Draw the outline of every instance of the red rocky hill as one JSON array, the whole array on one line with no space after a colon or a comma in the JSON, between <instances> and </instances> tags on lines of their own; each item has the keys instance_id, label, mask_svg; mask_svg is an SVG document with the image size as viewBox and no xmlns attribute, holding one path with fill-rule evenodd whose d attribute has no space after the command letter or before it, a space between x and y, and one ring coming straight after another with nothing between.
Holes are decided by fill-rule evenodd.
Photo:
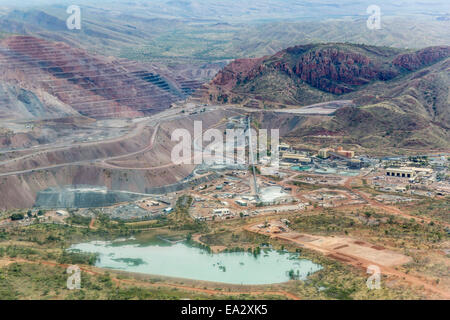
<instances>
[{"instance_id":1,"label":"red rocky hill","mask_svg":"<svg viewBox=\"0 0 450 320\"><path fill-rule=\"evenodd\" d=\"M212 82L212 86L216 86L222 91L237 89L244 84L254 81L269 73L278 73L282 76L286 75L295 80L300 80L313 87L332 94L339 95L359 90L359 87L375 81L388 81L404 74L408 71L415 71L450 56L450 46L431 47L415 52L407 53L398 49L342 44L327 44L325 45L303 45L286 49L272 56L253 59L239 59L231 63L220 72Z\"/></svg>"},{"instance_id":2,"label":"red rocky hill","mask_svg":"<svg viewBox=\"0 0 450 320\"><path fill-rule=\"evenodd\" d=\"M296 46L279 52L274 55L256 59L239 59L225 67L202 92L204 101L238 104L251 108L278 109L287 109L290 105L296 107L337 100L353 101L353 105L343 106L330 116L312 121L295 120L296 126L291 129L289 135L294 139L305 141L312 141L318 137L326 140L327 134L334 139L341 136L343 141L371 148L375 148L384 146L416 148L450 148L450 97L449 93L450 81L450 46L431 47L416 51L363 45L330 43L326 44ZM324 146L330 142L325 140Z\"/></svg>"}]
</instances>

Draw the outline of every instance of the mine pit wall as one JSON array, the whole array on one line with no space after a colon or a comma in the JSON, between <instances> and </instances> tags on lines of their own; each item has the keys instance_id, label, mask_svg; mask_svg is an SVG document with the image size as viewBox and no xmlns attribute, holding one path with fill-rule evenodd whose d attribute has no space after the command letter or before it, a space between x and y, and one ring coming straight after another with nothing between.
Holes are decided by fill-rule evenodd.
<instances>
[{"instance_id":1,"label":"mine pit wall","mask_svg":"<svg viewBox=\"0 0 450 320\"><path fill-rule=\"evenodd\" d=\"M69 160L72 162L80 161L84 161L115 156L125 155L128 153L136 152L145 148L150 142L154 128L145 128L142 134L137 136L118 141L93 143L85 146L75 146L62 150L49 151L23 160L11 162L6 164L0 165L0 172L6 172L27 170L35 168L55 165L65 163Z\"/></svg>"},{"instance_id":2,"label":"mine pit wall","mask_svg":"<svg viewBox=\"0 0 450 320\"><path fill-rule=\"evenodd\" d=\"M33 172L17 175L0 177L0 209L30 208L34 205L37 193L42 190L53 187L60 187L70 185L79 185L104 186L111 190L120 190L139 193L146 193L146 190L153 187L159 187L174 184L188 176L194 170L194 165L175 166L175 167L150 170L116 169L108 169L99 167L93 166L69 166Z\"/></svg>"},{"instance_id":3,"label":"mine pit wall","mask_svg":"<svg viewBox=\"0 0 450 320\"><path fill-rule=\"evenodd\" d=\"M162 72L150 66L124 59L115 59L97 55L93 55L83 50L64 44L28 36L11 36L0 41L0 59L7 62L2 65L13 74L24 74L31 79L39 91L49 93L82 114L93 118L130 117L135 117L152 114L168 108L173 102L182 100L199 87L202 83L182 76L179 72L166 70ZM94 86L98 90L91 90Z\"/></svg>"},{"instance_id":4,"label":"mine pit wall","mask_svg":"<svg viewBox=\"0 0 450 320\"><path fill-rule=\"evenodd\" d=\"M175 142L170 141L171 132L177 128L185 128L193 133L194 120L203 120L203 131L236 114L234 111L219 110L199 114L194 116L187 116L162 123L153 149L145 153L122 158L110 162L120 164L121 168L110 168L93 165L72 165L8 176L0 177L0 209L31 208L35 203L37 193L48 188L75 185L105 186L110 190L120 190L138 193L152 193L159 194L181 190L185 187L192 187L184 184L184 179L191 174L196 165L181 165L150 169L145 168L170 164L170 151ZM151 131L146 129L146 138L135 137L135 143L139 142L141 148L144 140L147 146L151 138ZM120 146L124 142L115 142ZM114 155L117 155L117 150L114 150ZM178 183L182 184L181 188Z\"/></svg>"},{"instance_id":5,"label":"mine pit wall","mask_svg":"<svg viewBox=\"0 0 450 320\"><path fill-rule=\"evenodd\" d=\"M88 191L86 192L77 190L75 191L70 191L66 189L57 189L53 190L47 190L42 192L38 192L35 207L46 208L48 209L53 208L84 208L107 207L118 203L134 201L141 199L143 195L130 193L126 193L119 191L109 191L105 192L97 191Z\"/></svg>"},{"instance_id":6,"label":"mine pit wall","mask_svg":"<svg viewBox=\"0 0 450 320\"><path fill-rule=\"evenodd\" d=\"M100 190L91 190L87 191L79 190L69 190L66 188L51 188L51 189L38 192L34 206L42 208L86 208L107 207L119 203L136 201L146 196L140 193L133 193L114 190L108 190L107 192ZM198 178L187 181L183 181L166 186L145 188L146 194L159 195L191 189L191 188L218 178L219 174L213 173Z\"/></svg>"},{"instance_id":7,"label":"mine pit wall","mask_svg":"<svg viewBox=\"0 0 450 320\"><path fill-rule=\"evenodd\" d=\"M199 185L204 184L217 179L221 176L216 173L212 173L207 175L194 179L186 181L181 181L177 183L165 186L158 187L154 187L146 188L146 193L158 195L163 194L171 193L190 189Z\"/></svg>"},{"instance_id":8,"label":"mine pit wall","mask_svg":"<svg viewBox=\"0 0 450 320\"><path fill-rule=\"evenodd\" d=\"M143 153L126 157L122 157L119 159L107 161L107 163L116 166L136 169L137 168L146 168L150 166L160 166L171 162L171 152L173 148L179 142L171 141L171 136L174 130L179 128L183 128L189 131L191 135L191 139L193 139L194 121L202 121L203 130L206 130L219 124L224 124L229 117L236 115L237 112L225 110L216 110L193 115L183 115L176 119L175 119L161 123L155 141L154 148Z\"/></svg>"}]
</instances>

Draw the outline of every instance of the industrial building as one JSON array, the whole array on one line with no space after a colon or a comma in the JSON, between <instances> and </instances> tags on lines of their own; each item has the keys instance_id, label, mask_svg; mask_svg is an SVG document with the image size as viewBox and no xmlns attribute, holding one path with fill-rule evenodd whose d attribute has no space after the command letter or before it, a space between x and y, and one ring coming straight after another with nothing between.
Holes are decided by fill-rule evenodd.
<instances>
[{"instance_id":1,"label":"industrial building","mask_svg":"<svg viewBox=\"0 0 450 320\"><path fill-rule=\"evenodd\" d=\"M426 168L405 167L401 167L403 168L387 168L386 171L386 176L396 177L407 178L413 178L420 174L421 175L425 175L430 174L434 171L432 169Z\"/></svg>"},{"instance_id":2,"label":"industrial building","mask_svg":"<svg viewBox=\"0 0 450 320\"><path fill-rule=\"evenodd\" d=\"M362 161L358 159L352 159L348 161L347 166L351 169L361 169L362 167Z\"/></svg>"},{"instance_id":3,"label":"industrial building","mask_svg":"<svg viewBox=\"0 0 450 320\"><path fill-rule=\"evenodd\" d=\"M411 178L415 176L415 174L414 170L410 169L402 168L387 168L386 170L386 174L387 176L396 177Z\"/></svg>"},{"instance_id":4,"label":"industrial building","mask_svg":"<svg viewBox=\"0 0 450 320\"><path fill-rule=\"evenodd\" d=\"M331 151L332 153L333 149L327 148L322 148L324 149L320 149L318 153L318 157L323 158L321 159L326 159L330 157L330 153Z\"/></svg>"},{"instance_id":5,"label":"industrial building","mask_svg":"<svg viewBox=\"0 0 450 320\"><path fill-rule=\"evenodd\" d=\"M309 164L312 162L311 158L305 156L300 154L299 154L286 153L282 155L282 161L294 163Z\"/></svg>"},{"instance_id":6,"label":"industrial building","mask_svg":"<svg viewBox=\"0 0 450 320\"><path fill-rule=\"evenodd\" d=\"M348 150L344 150L342 147L338 147L335 151L337 154L351 159L352 158L355 156L355 152L353 151Z\"/></svg>"},{"instance_id":7,"label":"industrial building","mask_svg":"<svg viewBox=\"0 0 450 320\"><path fill-rule=\"evenodd\" d=\"M240 200L237 200L235 201L236 203L237 204L241 206L247 206L247 202Z\"/></svg>"},{"instance_id":8,"label":"industrial building","mask_svg":"<svg viewBox=\"0 0 450 320\"><path fill-rule=\"evenodd\" d=\"M213 214L217 216L226 216L231 214L231 211L227 208L221 208L219 209L215 209L213 210Z\"/></svg>"},{"instance_id":9,"label":"industrial building","mask_svg":"<svg viewBox=\"0 0 450 320\"><path fill-rule=\"evenodd\" d=\"M339 147L336 149L326 148L320 149L317 156L323 159L327 159L331 156L348 158L349 159L353 158L355 155L355 151L345 150L341 147Z\"/></svg>"},{"instance_id":10,"label":"industrial building","mask_svg":"<svg viewBox=\"0 0 450 320\"><path fill-rule=\"evenodd\" d=\"M287 151L291 149L289 148L291 148L289 144L285 143L280 143L279 148L280 151Z\"/></svg>"}]
</instances>

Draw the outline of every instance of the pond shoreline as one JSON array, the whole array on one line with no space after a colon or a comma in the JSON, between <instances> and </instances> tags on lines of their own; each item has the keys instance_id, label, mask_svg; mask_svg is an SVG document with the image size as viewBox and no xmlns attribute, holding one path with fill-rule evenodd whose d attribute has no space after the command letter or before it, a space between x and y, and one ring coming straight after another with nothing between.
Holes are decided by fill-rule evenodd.
<instances>
[{"instance_id":1,"label":"pond shoreline","mask_svg":"<svg viewBox=\"0 0 450 320\"><path fill-rule=\"evenodd\" d=\"M137 242L131 243L127 241L116 242L100 241L94 241L73 245L67 250L88 253L97 253L99 258L95 264L99 268L163 277L176 278L188 280L237 285L264 285L277 284L294 280L306 280L308 276L322 269L320 265L301 257L296 253L266 249L254 253L246 251L214 253L210 251L185 242L158 244L144 244Z\"/></svg>"}]
</instances>

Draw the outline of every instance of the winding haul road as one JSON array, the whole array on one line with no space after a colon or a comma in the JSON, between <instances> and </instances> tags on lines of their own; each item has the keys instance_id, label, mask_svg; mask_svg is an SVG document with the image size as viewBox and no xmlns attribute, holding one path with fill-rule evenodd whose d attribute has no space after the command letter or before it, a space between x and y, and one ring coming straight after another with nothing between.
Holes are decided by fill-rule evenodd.
<instances>
[{"instance_id":1,"label":"winding haul road","mask_svg":"<svg viewBox=\"0 0 450 320\"><path fill-rule=\"evenodd\" d=\"M0 166L6 164L18 161L30 159L34 157L55 151L69 150L75 147L82 147L100 145L110 143L123 141L141 135L144 129L149 126L154 126L154 127L150 143L143 149L133 152L120 155L94 159L68 162L47 166L37 167L29 169L4 172L0 173L0 177L18 175L68 166L87 165L94 165L107 168L124 169L137 169L145 170L176 166L172 163L160 166L145 168L136 168L122 167L109 164L106 162L125 158L145 153L152 150L159 130L160 124L165 121L173 120L187 116L184 114L180 114L181 109L168 109L158 114L154 115L139 122L133 126L129 132L122 136L107 140L103 140L100 142L91 141L91 142L72 144L68 146L60 146L53 148L49 147L34 153L21 156L16 158L3 161L0 161Z\"/></svg>"},{"instance_id":2,"label":"winding haul road","mask_svg":"<svg viewBox=\"0 0 450 320\"><path fill-rule=\"evenodd\" d=\"M58 151L69 150L75 147L83 147L100 145L110 143L123 141L127 139L139 136L145 128L152 125L155 126L153 134L150 143L144 148L140 150L122 155L86 160L75 161L46 166L37 167L29 169L4 172L0 172L0 177L19 175L69 166L88 165L92 165L114 169L149 170L172 167L177 165L170 163L154 167L138 168L123 167L106 162L116 160L144 153L149 151L153 148L160 124L165 121L173 120L186 117L192 112L198 112L205 108L201 106L182 109L178 108L168 109L144 119L134 124L126 134L122 136L100 141L92 141L62 146L60 145L56 146L46 145L42 147L25 149L20 150L21 152L32 151L33 153L6 160L0 161L0 166L15 162L34 158L51 152ZM246 112L276 112L289 113L303 115L328 114L335 111L338 108L353 103L350 101L332 101L326 103L316 104L295 109L283 109L263 110L239 107L239 112L235 111L233 106L221 105L215 105L206 107L206 113L221 109L225 109L240 115ZM4 153L9 153L14 151L7 151ZM318 112L317 108L323 111ZM185 110L184 114L180 110Z\"/></svg>"},{"instance_id":3,"label":"winding haul road","mask_svg":"<svg viewBox=\"0 0 450 320\"><path fill-rule=\"evenodd\" d=\"M24 155L16 158L0 161L0 166L6 164L18 161L25 160L48 153L55 151L69 150L75 147L82 147L99 145L123 141L141 135L146 127L152 126L154 127L150 143L141 150L120 155L93 159L68 162L46 166L37 167L29 169L19 170L0 173L0 177L10 176L31 173L69 166L86 165L91 165L98 166L102 168L132 170L152 170L177 166L175 163L169 163L157 166L132 168L134 167L124 167L117 165L108 163L108 161L118 160L145 153L153 149L161 123L168 121L184 118L189 115L189 112L198 111L205 107L198 107L186 110L183 114L180 109L168 109L162 112L144 119L133 126L129 132L122 136L111 139L99 141L93 141L82 143L78 143L67 146L60 146L53 148L46 146L44 150L40 150L31 154ZM224 109L224 106L214 106L208 107L205 112L209 112L220 109ZM242 113L229 109L226 110L242 115ZM193 162L197 153L190 157ZM219 123L210 128L218 127ZM36 151L36 149L29 148L28 150Z\"/></svg>"}]
</instances>

